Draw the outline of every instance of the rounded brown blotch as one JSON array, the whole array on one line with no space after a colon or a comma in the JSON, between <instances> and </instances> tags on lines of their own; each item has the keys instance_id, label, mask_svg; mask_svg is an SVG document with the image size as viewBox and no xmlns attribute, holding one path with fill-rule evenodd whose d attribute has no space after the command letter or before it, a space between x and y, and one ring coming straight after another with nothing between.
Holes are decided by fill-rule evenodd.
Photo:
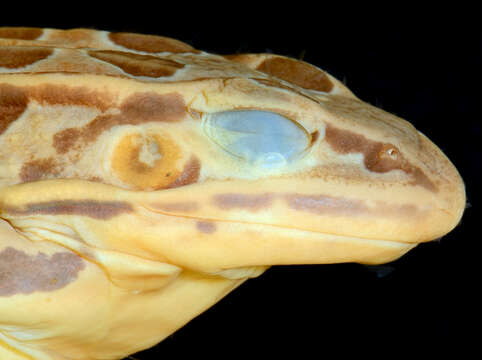
<instances>
[{"instance_id":1,"label":"rounded brown blotch","mask_svg":"<svg viewBox=\"0 0 482 360\"><path fill-rule=\"evenodd\" d=\"M69 151L75 144L82 134L81 130L77 128L68 128L57 133L53 135L53 141L52 143L58 154L63 154Z\"/></svg>"},{"instance_id":2,"label":"rounded brown blotch","mask_svg":"<svg viewBox=\"0 0 482 360\"><path fill-rule=\"evenodd\" d=\"M17 294L30 294L38 291L43 292L54 291L63 288L77 279L79 272L85 268L85 264L81 257L71 252L65 251L56 253L49 255L40 252L35 255L29 255L23 251L10 247L6 247L0 254L0 296L11 296Z\"/></svg>"},{"instance_id":3,"label":"rounded brown blotch","mask_svg":"<svg viewBox=\"0 0 482 360\"><path fill-rule=\"evenodd\" d=\"M120 108L122 117L125 118L125 122L129 124L137 124L154 121L165 122L171 122L180 121L187 114L184 99L179 93L158 94L149 92L144 92L142 93L136 93L127 98L122 104Z\"/></svg>"},{"instance_id":4,"label":"rounded brown blotch","mask_svg":"<svg viewBox=\"0 0 482 360\"><path fill-rule=\"evenodd\" d=\"M326 74L326 73L314 66L302 61L283 57L272 56L265 59L256 69L270 75L292 83L305 89L318 91L329 92L333 89L334 85Z\"/></svg>"},{"instance_id":5,"label":"rounded brown blotch","mask_svg":"<svg viewBox=\"0 0 482 360\"><path fill-rule=\"evenodd\" d=\"M123 70L124 72L133 76L142 76L154 78L172 76L178 70L183 68L185 64L181 64L173 60L165 59L153 56L107 50L101 51L89 51L90 56L111 64Z\"/></svg>"},{"instance_id":6,"label":"rounded brown blotch","mask_svg":"<svg viewBox=\"0 0 482 360\"><path fill-rule=\"evenodd\" d=\"M33 64L46 58L53 54L53 50L48 48L34 47L8 46L4 47L0 47L0 67L11 69L16 69L24 67Z\"/></svg>"},{"instance_id":7,"label":"rounded brown blotch","mask_svg":"<svg viewBox=\"0 0 482 360\"><path fill-rule=\"evenodd\" d=\"M33 40L37 39L42 36L44 30L41 28L17 27L0 27L0 38L16 39L21 40Z\"/></svg>"},{"instance_id":8,"label":"rounded brown blotch","mask_svg":"<svg viewBox=\"0 0 482 360\"><path fill-rule=\"evenodd\" d=\"M53 158L48 158L44 159L40 159L34 160L24 163L20 171L19 176L22 182L29 182L43 179L51 177L55 177L59 172L59 167Z\"/></svg>"},{"instance_id":9,"label":"rounded brown blotch","mask_svg":"<svg viewBox=\"0 0 482 360\"><path fill-rule=\"evenodd\" d=\"M193 48L187 44L177 40L165 37L150 35L120 32L109 33L109 39L117 45L133 50L155 53L162 52L180 53L189 52L198 52Z\"/></svg>"},{"instance_id":10,"label":"rounded brown blotch","mask_svg":"<svg viewBox=\"0 0 482 360\"><path fill-rule=\"evenodd\" d=\"M21 116L27 107L28 103L28 98L24 91L17 87L7 84L0 84L0 135L9 127L9 125L13 122L19 117Z\"/></svg>"},{"instance_id":11,"label":"rounded brown blotch","mask_svg":"<svg viewBox=\"0 0 482 360\"><path fill-rule=\"evenodd\" d=\"M214 233L216 230L216 224L212 222L208 221L198 221L196 224L196 229L203 233L208 234Z\"/></svg>"},{"instance_id":12,"label":"rounded brown blotch","mask_svg":"<svg viewBox=\"0 0 482 360\"><path fill-rule=\"evenodd\" d=\"M94 107L102 111L104 111L113 106L114 102L113 98L108 94L82 86L71 86L63 85L46 84L38 86L24 87L29 97L41 104L58 105L72 105L79 106Z\"/></svg>"}]
</instances>

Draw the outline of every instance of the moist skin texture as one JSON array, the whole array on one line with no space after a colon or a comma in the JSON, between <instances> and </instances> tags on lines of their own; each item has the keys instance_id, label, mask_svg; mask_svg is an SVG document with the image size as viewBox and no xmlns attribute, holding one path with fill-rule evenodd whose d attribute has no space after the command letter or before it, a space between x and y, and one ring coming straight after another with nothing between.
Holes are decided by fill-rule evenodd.
<instances>
[{"instance_id":1,"label":"moist skin texture","mask_svg":"<svg viewBox=\"0 0 482 360\"><path fill-rule=\"evenodd\" d=\"M298 60L272 54L211 55L180 41L160 36L79 29L0 28L0 359L73 360L119 359L157 344L248 279L259 275L271 265L353 262L376 264L392 261L421 243L439 238L458 225L465 206L465 187L455 167L436 145L406 121L361 101L342 83L316 66ZM274 113L303 130L299 154L269 169L234 155L228 145L241 134L214 133L206 128L210 115L242 110ZM269 133L276 134L277 124L273 121ZM260 156L280 156L264 152Z\"/></svg>"}]
</instances>

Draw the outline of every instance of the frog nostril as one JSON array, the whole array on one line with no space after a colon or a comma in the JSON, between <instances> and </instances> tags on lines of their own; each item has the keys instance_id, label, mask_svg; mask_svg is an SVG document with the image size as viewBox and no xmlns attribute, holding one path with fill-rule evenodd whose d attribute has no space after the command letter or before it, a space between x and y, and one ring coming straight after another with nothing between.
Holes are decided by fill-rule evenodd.
<instances>
[{"instance_id":1,"label":"frog nostril","mask_svg":"<svg viewBox=\"0 0 482 360\"><path fill-rule=\"evenodd\" d=\"M381 152L380 150L379 156L382 160L384 158L394 160L398 160L399 156L399 151L397 148L390 145L385 145L382 150Z\"/></svg>"},{"instance_id":2,"label":"frog nostril","mask_svg":"<svg viewBox=\"0 0 482 360\"><path fill-rule=\"evenodd\" d=\"M392 157L396 158L398 155L398 151L394 148L389 148L391 149L387 150L387 154L391 157Z\"/></svg>"}]
</instances>

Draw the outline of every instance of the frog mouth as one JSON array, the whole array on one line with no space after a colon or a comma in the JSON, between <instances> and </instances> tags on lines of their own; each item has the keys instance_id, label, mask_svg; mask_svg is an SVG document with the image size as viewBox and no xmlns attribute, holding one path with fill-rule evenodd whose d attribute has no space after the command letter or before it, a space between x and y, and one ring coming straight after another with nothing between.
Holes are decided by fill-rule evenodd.
<instances>
[{"instance_id":1,"label":"frog mouth","mask_svg":"<svg viewBox=\"0 0 482 360\"><path fill-rule=\"evenodd\" d=\"M1 216L17 229L34 239L59 242L81 253L85 247L110 249L151 259L160 260L190 269L206 272L250 266L265 266L281 264L310 264L352 262L375 264L391 261L401 256L421 242L439 238L454 224L454 215L441 211L434 203L423 206L397 202L389 203L384 199L369 202L352 197L307 190L294 192L292 181L263 184L252 184L234 192L237 184L223 183L195 184L179 188L149 192L140 192L124 190L114 186L79 180L46 180L2 188L0 195ZM442 220L450 217L451 223L446 226L439 226Z\"/></svg>"}]
</instances>

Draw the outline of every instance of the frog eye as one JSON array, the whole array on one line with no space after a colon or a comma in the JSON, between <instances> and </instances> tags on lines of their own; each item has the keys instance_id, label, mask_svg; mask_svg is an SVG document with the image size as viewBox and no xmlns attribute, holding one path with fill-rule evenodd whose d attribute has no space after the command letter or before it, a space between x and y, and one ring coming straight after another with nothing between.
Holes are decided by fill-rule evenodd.
<instances>
[{"instance_id":1,"label":"frog eye","mask_svg":"<svg viewBox=\"0 0 482 360\"><path fill-rule=\"evenodd\" d=\"M262 167L279 167L293 160L306 150L310 143L310 136L306 130L293 121L273 112L253 110L242 110L238 111L229 111L207 114L204 120L204 129L206 133L213 141L230 154Z\"/></svg>"}]
</instances>

